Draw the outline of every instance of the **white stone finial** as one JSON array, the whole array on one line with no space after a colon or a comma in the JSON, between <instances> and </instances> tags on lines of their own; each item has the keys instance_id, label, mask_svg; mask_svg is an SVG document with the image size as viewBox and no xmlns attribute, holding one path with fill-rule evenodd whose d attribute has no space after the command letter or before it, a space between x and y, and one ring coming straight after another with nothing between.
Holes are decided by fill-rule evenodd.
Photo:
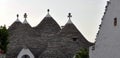
<instances>
[{"instance_id":1,"label":"white stone finial","mask_svg":"<svg viewBox=\"0 0 120 58\"><path fill-rule=\"evenodd\" d=\"M24 15L25 21L24 19L23 24L28 24L27 19L26 21L27 16L26 12Z\"/></svg>"},{"instance_id":2,"label":"white stone finial","mask_svg":"<svg viewBox=\"0 0 120 58\"><path fill-rule=\"evenodd\" d=\"M19 18L19 14L17 14L17 20L14 22L20 22Z\"/></svg>"},{"instance_id":3,"label":"white stone finial","mask_svg":"<svg viewBox=\"0 0 120 58\"><path fill-rule=\"evenodd\" d=\"M24 16L25 20L27 17L27 13L25 13Z\"/></svg>"},{"instance_id":4,"label":"white stone finial","mask_svg":"<svg viewBox=\"0 0 120 58\"><path fill-rule=\"evenodd\" d=\"M48 13L45 17L50 17L52 16Z\"/></svg>"},{"instance_id":5,"label":"white stone finial","mask_svg":"<svg viewBox=\"0 0 120 58\"><path fill-rule=\"evenodd\" d=\"M50 10L49 9L47 10L48 14L44 17L51 17L50 13L49 15Z\"/></svg>"},{"instance_id":6,"label":"white stone finial","mask_svg":"<svg viewBox=\"0 0 120 58\"><path fill-rule=\"evenodd\" d=\"M27 20L25 19L23 23L24 24L28 24Z\"/></svg>"},{"instance_id":7,"label":"white stone finial","mask_svg":"<svg viewBox=\"0 0 120 58\"><path fill-rule=\"evenodd\" d=\"M48 10L48 14L50 10L48 8L47 12Z\"/></svg>"},{"instance_id":8,"label":"white stone finial","mask_svg":"<svg viewBox=\"0 0 120 58\"><path fill-rule=\"evenodd\" d=\"M17 13L17 20L19 16Z\"/></svg>"},{"instance_id":9,"label":"white stone finial","mask_svg":"<svg viewBox=\"0 0 120 58\"><path fill-rule=\"evenodd\" d=\"M68 18L70 19L72 17L71 13L68 13Z\"/></svg>"},{"instance_id":10,"label":"white stone finial","mask_svg":"<svg viewBox=\"0 0 120 58\"><path fill-rule=\"evenodd\" d=\"M72 22L70 18L67 23L67 24L71 24Z\"/></svg>"},{"instance_id":11,"label":"white stone finial","mask_svg":"<svg viewBox=\"0 0 120 58\"><path fill-rule=\"evenodd\" d=\"M68 24L72 23L71 18L72 16L70 12L68 15L68 17L69 19L67 23Z\"/></svg>"}]
</instances>

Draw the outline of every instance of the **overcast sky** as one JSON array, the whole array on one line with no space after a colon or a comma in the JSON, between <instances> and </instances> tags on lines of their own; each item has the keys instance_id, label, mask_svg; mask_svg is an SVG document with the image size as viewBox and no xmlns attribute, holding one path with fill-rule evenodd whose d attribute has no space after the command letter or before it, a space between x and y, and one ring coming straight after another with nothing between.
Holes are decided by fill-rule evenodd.
<instances>
[{"instance_id":1,"label":"overcast sky","mask_svg":"<svg viewBox=\"0 0 120 58\"><path fill-rule=\"evenodd\" d=\"M67 16L69 12L72 14L72 18L71 19L72 21L83 35L85 36L85 38L92 42L94 42L96 37L96 34L98 31L99 26L101 22L101 19L103 15L105 7L107 2L106 1L108 0L0 0L0 25L4 25L4 23L7 27L11 25L16 19L16 14L19 14L19 18L23 23L24 17L23 19L23 14L26 13L28 14L28 18L27 19L29 23L31 26L35 26L44 18L47 13L47 9L50 9L50 13L53 18L57 21L60 26L61 26L65 25L68 20Z\"/></svg>"}]
</instances>

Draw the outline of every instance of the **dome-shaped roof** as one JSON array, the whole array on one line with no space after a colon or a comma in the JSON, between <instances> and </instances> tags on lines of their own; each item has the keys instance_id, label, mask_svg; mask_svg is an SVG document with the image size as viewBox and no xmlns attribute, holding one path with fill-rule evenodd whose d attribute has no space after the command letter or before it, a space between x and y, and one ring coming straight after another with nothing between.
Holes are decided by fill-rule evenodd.
<instances>
[{"instance_id":1,"label":"dome-shaped roof","mask_svg":"<svg viewBox=\"0 0 120 58\"><path fill-rule=\"evenodd\" d=\"M39 57L40 58L66 58L66 55L65 57L64 53L61 52L57 49L53 48L49 48L43 52Z\"/></svg>"},{"instance_id":2,"label":"dome-shaped roof","mask_svg":"<svg viewBox=\"0 0 120 58\"><path fill-rule=\"evenodd\" d=\"M48 13L40 23L41 24L39 24L34 28L40 33L44 33L53 34L59 32L59 30L61 30L59 25L57 23L51 16L49 13Z\"/></svg>"}]
</instances>

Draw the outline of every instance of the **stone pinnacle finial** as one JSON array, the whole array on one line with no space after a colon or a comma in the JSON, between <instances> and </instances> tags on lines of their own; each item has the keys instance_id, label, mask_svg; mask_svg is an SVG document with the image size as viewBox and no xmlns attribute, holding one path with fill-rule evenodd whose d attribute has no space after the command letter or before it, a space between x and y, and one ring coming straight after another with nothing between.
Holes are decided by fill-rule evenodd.
<instances>
[{"instance_id":1,"label":"stone pinnacle finial","mask_svg":"<svg viewBox=\"0 0 120 58\"><path fill-rule=\"evenodd\" d=\"M50 10L48 8L47 10L48 14Z\"/></svg>"},{"instance_id":2,"label":"stone pinnacle finial","mask_svg":"<svg viewBox=\"0 0 120 58\"><path fill-rule=\"evenodd\" d=\"M72 22L70 18L72 17L71 13L68 13L68 17L69 19L67 23L67 24L71 24Z\"/></svg>"},{"instance_id":3,"label":"stone pinnacle finial","mask_svg":"<svg viewBox=\"0 0 120 58\"><path fill-rule=\"evenodd\" d=\"M26 21L27 15L25 12L24 16L25 20L24 20L23 24L28 24L27 19Z\"/></svg>"},{"instance_id":4,"label":"stone pinnacle finial","mask_svg":"<svg viewBox=\"0 0 120 58\"><path fill-rule=\"evenodd\" d=\"M18 13L17 16L17 20L19 16L19 15Z\"/></svg>"},{"instance_id":5,"label":"stone pinnacle finial","mask_svg":"<svg viewBox=\"0 0 120 58\"><path fill-rule=\"evenodd\" d=\"M68 18L70 19L72 17L71 13L68 13Z\"/></svg>"},{"instance_id":6,"label":"stone pinnacle finial","mask_svg":"<svg viewBox=\"0 0 120 58\"><path fill-rule=\"evenodd\" d=\"M17 16L17 18L16 22L20 22L19 19L19 14L15 15Z\"/></svg>"},{"instance_id":7,"label":"stone pinnacle finial","mask_svg":"<svg viewBox=\"0 0 120 58\"><path fill-rule=\"evenodd\" d=\"M49 15L50 10L48 8L47 11L48 12L46 16L44 17L51 17L50 13Z\"/></svg>"},{"instance_id":8,"label":"stone pinnacle finial","mask_svg":"<svg viewBox=\"0 0 120 58\"><path fill-rule=\"evenodd\" d=\"M24 16L25 20L27 18L27 14L25 12Z\"/></svg>"}]
</instances>

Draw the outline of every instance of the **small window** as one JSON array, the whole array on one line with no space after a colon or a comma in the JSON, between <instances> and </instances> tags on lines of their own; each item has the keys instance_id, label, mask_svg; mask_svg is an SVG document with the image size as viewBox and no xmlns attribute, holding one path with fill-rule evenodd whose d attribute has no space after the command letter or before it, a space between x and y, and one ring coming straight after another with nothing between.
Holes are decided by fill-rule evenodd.
<instances>
[{"instance_id":1,"label":"small window","mask_svg":"<svg viewBox=\"0 0 120 58\"><path fill-rule=\"evenodd\" d=\"M77 38L72 38L73 41L77 41Z\"/></svg>"},{"instance_id":2,"label":"small window","mask_svg":"<svg viewBox=\"0 0 120 58\"><path fill-rule=\"evenodd\" d=\"M23 55L22 58L30 58L30 56L28 55Z\"/></svg>"},{"instance_id":3,"label":"small window","mask_svg":"<svg viewBox=\"0 0 120 58\"><path fill-rule=\"evenodd\" d=\"M117 18L114 18L114 26L117 26Z\"/></svg>"}]
</instances>

